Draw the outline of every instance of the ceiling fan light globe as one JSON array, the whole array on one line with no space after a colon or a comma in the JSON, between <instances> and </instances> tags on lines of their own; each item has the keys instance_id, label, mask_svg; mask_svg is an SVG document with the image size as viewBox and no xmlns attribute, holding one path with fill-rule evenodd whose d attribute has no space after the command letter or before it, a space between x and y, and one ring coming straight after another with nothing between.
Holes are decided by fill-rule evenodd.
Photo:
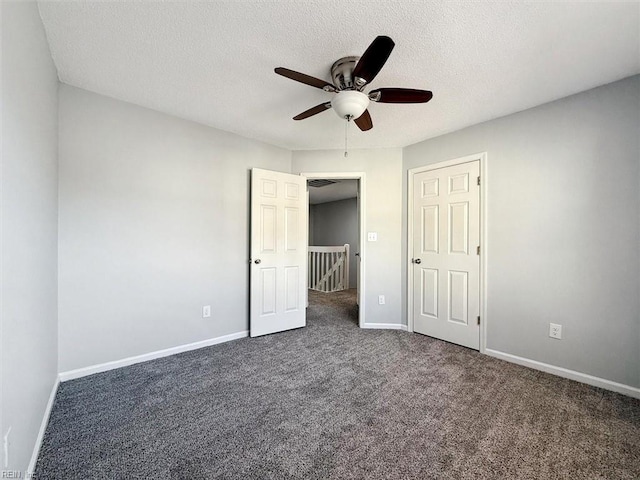
<instances>
[{"instance_id":1,"label":"ceiling fan light globe","mask_svg":"<svg viewBox=\"0 0 640 480\"><path fill-rule=\"evenodd\" d=\"M353 90L339 91L334 97L331 103L333 109L340 118L352 118L356 119L360 117L368 107L370 101L368 96L361 92Z\"/></svg>"}]
</instances>

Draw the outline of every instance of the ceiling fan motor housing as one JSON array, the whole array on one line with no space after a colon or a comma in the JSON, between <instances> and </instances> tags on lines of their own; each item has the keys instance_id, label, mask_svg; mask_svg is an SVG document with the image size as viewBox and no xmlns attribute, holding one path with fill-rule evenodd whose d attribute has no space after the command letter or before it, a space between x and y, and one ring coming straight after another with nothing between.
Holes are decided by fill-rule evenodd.
<instances>
[{"instance_id":1,"label":"ceiling fan motor housing","mask_svg":"<svg viewBox=\"0 0 640 480\"><path fill-rule=\"evenodd\" d=\"M335 61L331 68L331 75L334 85L340 90L350 90L355 88L354 80L352 73L360 57L356 56L348 56Z\"/></svg>"}]
</instances>

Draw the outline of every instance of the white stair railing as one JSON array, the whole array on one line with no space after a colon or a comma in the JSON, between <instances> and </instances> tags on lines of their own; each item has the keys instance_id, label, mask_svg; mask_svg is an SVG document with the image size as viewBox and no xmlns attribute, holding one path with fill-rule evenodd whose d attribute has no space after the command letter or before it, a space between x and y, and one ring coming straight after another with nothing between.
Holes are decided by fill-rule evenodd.
<instances>
[{"instance_id":1,"label":"white stair railing","mask_svg":"<svg viewBox=\"0 0 640 480\"><path fill-rule=\"evenodd\" d=\"M314 290L329 292L344 290L349 288L349 243L342 246L308 246L308 288Z\"/></svg>"}]
</instances>

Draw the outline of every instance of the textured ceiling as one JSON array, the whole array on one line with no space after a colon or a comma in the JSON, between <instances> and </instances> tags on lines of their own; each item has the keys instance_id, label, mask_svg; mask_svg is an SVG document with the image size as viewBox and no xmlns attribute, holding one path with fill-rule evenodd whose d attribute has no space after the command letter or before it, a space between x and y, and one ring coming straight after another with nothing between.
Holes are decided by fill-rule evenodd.
<instances>
[{"instance_id":1,"label":"textured ceiling","mask_svg":"<svg viewBox=\"0 0 640 480\"><path fill-rule=\"evenodd\" d=\"M397 43L391 57L370 88L395 86L433 90L434 98L430 103L415 105L371 104L374 129L363 133L350 124L349 147L399 147L557 99L640 72L640 3L601 2L466 2L310 0L302 1L269 1L250 0L205 2L39 2L39 6L61 82L290 149L340 148L344 145L345 125L331 110L299 122L290 118L312 106L330 100L333 95L274 74L273 69L279 65L330 81L329 68L336 59L349 55L361 55L376 35L389 35Z\"/></svg>"}]
</instances>

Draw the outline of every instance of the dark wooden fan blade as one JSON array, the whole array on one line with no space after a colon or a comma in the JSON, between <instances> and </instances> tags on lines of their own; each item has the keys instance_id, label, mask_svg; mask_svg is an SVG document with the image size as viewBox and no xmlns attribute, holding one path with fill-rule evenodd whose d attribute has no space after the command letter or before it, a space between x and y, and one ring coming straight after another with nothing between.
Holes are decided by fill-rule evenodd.
<instances>
[{"instance_id":1,"label":"dark wooden fan blade","mask_svg":"<svg viewBox=\"0 0 640 480\"><path fill-rule=\"evenodd\" d=\"M292 118L295 120L302 120L322 112L331 108L331 102L325 102L327 103L320 104L305 111Z\"/></svg>"},{"instance_id":2,"label":"dark wooden fan blade","mask_svg":"<svg viewBox=\"0 0 640 480\"><path fill-rule=\"evenodd\" d=\"M371 91L369 94L371 100L381 103L425 103L432 99L433 95L431 91L414 89L396 88L382 88Z\"/></svg>"},{"instance_id":3,"label":"dark wooden fan blade","mask_svg":"<svg viewBox=\"0 0 640 480\"><path fill-rule=\"evenodd\" d=\"M365 131L370 130L373 126L371 117L368 111L369 110L365 110L363 114L358 118L353 121L357 124L356 125L361 129L359 130Z\"/></svg>"},{"instance_id":4,"label":"dark wooden fan blade","mask_svg":"<svg viewBox=\"0 0 640 480\"><path fill-rule=\"evenodd\" d=\"M335 91L335 87L331 84L325 81L308 75L284 68L279 67L274 69L275 73L280 75L305 84L321 89L327 88L331 91Z\"/></svg>"},{"instance_id":5,"label":"dark wooden fan blade","mask_svg":"<svg viewBox=\"0 0 640 480\"><path fill-rule=\"evenodd\" d=\"M353 72L353 77L363 79L366 83L370 83L377 75L385 64L395 45L392 39L386 36L378 36L370 45L359 60Z\"/></svg>"}]
</instances>

